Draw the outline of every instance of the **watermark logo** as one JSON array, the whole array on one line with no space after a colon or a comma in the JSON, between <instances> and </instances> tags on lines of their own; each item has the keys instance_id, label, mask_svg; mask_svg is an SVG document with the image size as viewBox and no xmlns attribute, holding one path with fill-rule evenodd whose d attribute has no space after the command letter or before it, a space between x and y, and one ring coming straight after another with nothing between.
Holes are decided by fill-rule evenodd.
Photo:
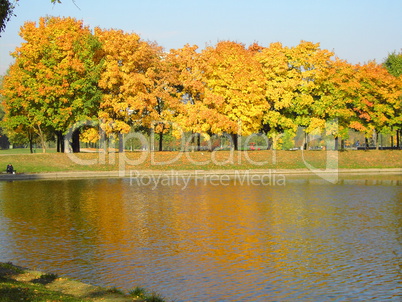
<instances>
[{"instance_id":1,"label":"watermark logo","mask_svg":"<svg viewBox=\"0 0 402 302\"><path fill-rule=\"evenodd\" d=\"M173 186L179 187L182 191L188 188L190 183L194 186L202 185L219 186L227 186L231 185L240 186L285 186L286 182L286 177L282 174L278 173L274 170L270 170L262 172L255 172L248 170L238 170L222 173L211 173L207 171L200 170L181 172L174 170L163 173L146 173L136 170L130 170L129 177L130 181L130 185L135 185L141 187L148 187L155 191L158 187Z\"/></svg>"},{"instance_id":2,"label":"watermark logo","mask_svg":"<svg viewBox=\"0 0 402 302\"><path fill-rule=\"evenodd\" d=\"M257 159L251 155L254 149L243 150L236 154L233 147L226 147L235 145L231 135L225 134L224 138L227 143L223 157L221 152L222 147L214 146L210 140L206 152L208 156L199 156L188 148L196 137L194 134L186 136L184 132L177 124L171 123L168 127L174 130L179 138L178 153L172 153L172 157L163 159L156 157L155 148L155 134L152 130L149 137L140 132L133 132L118 135L119 142L122 152L113 152L106 156L108 145L112 141L104 132L99 121L85 121L72 126L66 137L66 142L72 140L74 131L80 128L94 128L98 131L100 138L99 145L104 147L98 150L98 158L84 159L73 152L68 153L69 158L78 165L112 164L118 164L118 177L129 177L131 184L155 186L175 183L183 188L188 188L188 183L191 179L197 184L225 185L229 182L236 185L279 185L278 178L274 179L278 174L275 170L266 169L261 173L256 171L266 165L275 166L279 165L275 146L270 154L271 158ZM317 133L316 138L310 134L310 143L319 139L325 139L325 153L326 157L325 168L316 168L305 156L306 148L301 148L301 155L306 171L331 183L336 183L338 179L338 151L333 151L338 131L338 124L336 119L325 124L325 129L318 128L310 133ZM161 170L182 160L192 165L196 168L207 165L218 167L230 164L234 166L244 164L241 162L246 160L246 164L256 167L255 172L241 172L237 170L230 173L211 172L207 173L202 170L195 170L189 173L171 171L169 175L165 173L154 172L150 174L142 174L137 170L128 170L146 163L154 166L160 166ZM134 139L141 148L136 149L135 158L126 152L126 148ZM251 140L257 135L248 136L243 142L243 146L251 145ZM267 136L261 136L268 147L270 143ZM282 134L275 135L275 141L279 141ZM169 123L165 121L159 121L154 124ZM307 145L306 138L302 145Z\"/></svg>"}]
</instances>

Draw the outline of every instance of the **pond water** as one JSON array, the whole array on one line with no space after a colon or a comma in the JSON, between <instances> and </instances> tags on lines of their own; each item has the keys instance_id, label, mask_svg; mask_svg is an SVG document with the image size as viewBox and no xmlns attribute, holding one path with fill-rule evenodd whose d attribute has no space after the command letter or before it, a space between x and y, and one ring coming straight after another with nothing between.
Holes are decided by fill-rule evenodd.
<instances>
[{"instance_id":1,"label":"pond water","mask_svg":"<svg viewBox=\"0 0 402 302\"><path fill-rule=\"evenodd\" d=\"M290 301L300 300L319 301L402 299L402 176L346 179L335 185L304 178L286 179L286 185L236 184L230 181L222 185L201 183L191 180L185 188L171 183L155 187L127 179L96 179L0 182L0 261L11 261L16 264L63 275L101 286L112 286L128 291L139 285L158 292L168 299L179 301Z\"/></svg>"}]
</instances>

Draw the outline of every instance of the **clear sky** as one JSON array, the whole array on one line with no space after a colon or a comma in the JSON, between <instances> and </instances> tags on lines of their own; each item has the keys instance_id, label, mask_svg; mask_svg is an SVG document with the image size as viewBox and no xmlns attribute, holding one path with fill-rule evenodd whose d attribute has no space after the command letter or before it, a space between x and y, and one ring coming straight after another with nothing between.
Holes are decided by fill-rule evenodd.
<instances>
[{"instance_id":1,"label":"clear sky","mask_svg":"<svg viewBox=\"0 0 402 302\"><path fill-rule=\"evenodd\" d=\"M167 50L181 47L187 44L195 44L202 48L208 45L214 45L221 40L231 40L248 45L255 42L267 47L272 42L280 42L286 46L295 46L302 40L321 43L321 47L335 52L335 55L352 63L364 63L374 59L381 64L390 52L400 52L402 48L402 0L243 0L104 0L75 0L76 5L70 0L62 0L62 4L52 5L49 0L20 0L15 12L17 16L8 23L6 30L0 38L0 75L5 73L12 60L9 54L23 41L18 35L19 29L26 21L37 21L42 16L50 15L57 16L71 16L82 20L92 28L96 27L122 29L127 32L135 32L145 40L155 41Z\"/></svg>"}]
</instances>

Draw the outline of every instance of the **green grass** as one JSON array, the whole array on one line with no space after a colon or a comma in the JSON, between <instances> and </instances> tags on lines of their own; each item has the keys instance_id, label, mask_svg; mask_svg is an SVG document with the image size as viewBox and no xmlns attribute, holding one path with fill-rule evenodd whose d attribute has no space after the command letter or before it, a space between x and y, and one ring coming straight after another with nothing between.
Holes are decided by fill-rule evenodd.
<instances>
[{"instance_id":1,"label":"green grass","mask_svg":"<svg viewBox=\"0 0 402 302\"><path fill-rule=\"evenodd\" d=\"M148 292L145 288L141 287L137 287L135 288L128 293L134 298L140 299L146 302L164 302L165 300L162 296L157 293L153 292Z\"/></svg>"},{"instance_id":2,"label":"green grass","mask_svg":"<svg viewBox=\"0 0 402 302\"><path fill-rule=\"evenodd\" d=\"M86 300L77 298L47 289L41 284L34 284L30 283L20 282L13 280L0 277L0 302L30 301L34 302L49 301L81 302Z\"/></svg>"},{"instance_id":3,"label":"green grass","mask_svg":"<svg viewBox=\"0 0 402 302\"><path fill-rule=\"evenodd\" d=\"M47 289L43 284L39 283L33 283L16 281L10 278L2 276L0 278L0 302L30 301L34 302L49 301L72 302L76 302L89 301L87 300L80 299L69 295L67 295Z\"/></svg>"},{"instance_id":4,"label":"green grass","mask_svg":"<svg viewBox=\"0 0 402 302\"><path fill-rule=\"evenodd\" d=\"M63 278L59 278L57 274L43 274L39 272L26 270L14 265L11 263L0 263L0 302L30 301L35 302L55 301L62 302L105 301L132 301L155 302L165 302L162 296L156 293L148 291L141 287L137 287L127 295L122 291L114 287L110 288L99 288L99 292L89 292L85 298L78 298L82 293L78 295L74 291L78 282ZM58 291L49 289L48 286L57 281L63 282L62 289L71 289L70 294L64 294ZM28 278L29 281L18 281L20 275L25 275L24 279Z\"/></svg>"},{"instance_id":5,"label":"green grass","mask_svg":"<svg viewBox=\"0 0 402 302\"><path fill-rule=\"evenodd\" d=\"M123 295L124 294L123 291L115 287L110 287L112 288L108 288L106 291L110 293L119 294Z\"/></svg>"},{"instance_id":6,"label":"green grass","mask_svg":"<svg viewBox=\"0 0 402 302\"><path fill-rule=\"evenodd\" d=\"M129 294L134 297L140 297L145 295L146 293L146 292L145 288L137 286L133 290L129 291Z\"/></svg>"},{"instance_id":7,"label":"green grass","mask_svg":"<svg viewBox=\"0 0 402 302\"><path fill-rule=\"evenodd\" d=\"M240 170L267 169L306 169L310 167L317 169L326 169L329 158L337 158L338 168L345 169L388 168L402 168L402 150L372 150L368 151L358 150L341 152L329 151L277 151L267 150L255 151L179 152L127 152L123 154L113 153L106 155L102 153L82 153L70 154L54 153L16 154L13 149L9 155L7 150L1 150L0 157L0 167L4 172L8 163L12 163L18 173L39 173L69 171L91 171L144 170Z\"/></svg>"},{"instance_id":8,"label":"green grass","mask_svg":"<svg viewBox=\"0 0 402 302\"><path fill-rule=\"evenodd\" d=\"M43 274L38 278L32 281L33 283L37 283L44 284L44 285L52 282L58 278L58 275L56 274Z\"/></svg>"},{"instance_id":9,"label":"green grass","mask_svg":"<svg viewBox=\"0 0 402 302\"><path fill-rule=\"evenodd\" d=\"M4 270L4 271L9 273L7 274L20 274L24 273L24 270L19 267L14 265L10 262L6 262L8 263L0 263L0 269ZM1 274L0 276L2 276Z\"/></svg>"},{"instance_id":10,"label":"green grass","mask_svg":"<svg viewBox=\"0 0 402 302\"><path fill-rule=\"evenodd\" d=\"M9 262L7 263L0 263L0 302L29 301L35 302L46 301L64 301L72 302L85 301L69 295L66 295L47 289L44 285L51 282L57 278L57 275L51 274L43 274L32 282L26 282L16 281L14 277L25 273L25 270Z\"/></svg>"},{"instance_id":11,"label":"green grass","mask_svg":"<svg viewBox=\"0 0 402 302\"><path fill-rule=\"evenodd\" d=\"M5 154L31 154L30 149L28 148L14 148L12 149L0 149L0 155ZM54 148L50 148L45 151L48 153L56 153L56 149ZM36 153L42 153L42 149L33 148L35 154Z\"/></svg>"}]
</instances>

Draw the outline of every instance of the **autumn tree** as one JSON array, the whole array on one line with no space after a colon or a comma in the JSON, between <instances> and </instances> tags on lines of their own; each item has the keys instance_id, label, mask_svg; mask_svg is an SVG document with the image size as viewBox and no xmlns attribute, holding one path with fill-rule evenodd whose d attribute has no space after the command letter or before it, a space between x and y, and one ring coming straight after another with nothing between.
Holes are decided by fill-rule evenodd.
<instances>
[{"instance_id":1,"label":"autumn tree","mask_svg":"<svg viewBox=\"0 0 402 302\"><path fill-rule=\"evenodd\" d=\"M269 47L265 48L260 52L256 53L255 57L261 65L262 70L264 74L265 88L265 97L266 101L264 105L264 113L262 121L262 128L268 135L273 136L286 130L296 131L297 126L293 112L293 101L296 97L296 89L300 81L297 71L289 66L288 57L289 48L283 46L279 43L272 43Z\"/></svg>"},{"instance_id":2,"label":"autumn tree","mask_svg":"<svg viewBox=\"0 0 402 302\"><path fill-rule=\"evenodd\" d=\"M335 149L339 149L339 139L341 139L341 149L344 149L344 141L348 135L348 130L351 128L361 132L364 128L361 123L361 119L355 113L354 108L356 100L356 89L359 89L360 84L358 78L356 78L356 66L338 58L330 62L325 75L315 95L315 101L312 106L312 110L314 113L314 117L319 119L318 123L333 121L334 128L329 127L326 134L335 137Z\"/></svg>"},{"instance_id":3,"label":"autumn tree","mask_svg":"<svg viewBox=\"0 0 402 302\"><path fill-rule=\"evenodd\" d=\"M356 90L356 95L353 110L360 119L361 129L365 134L366 138L373 135L377 137L378 133L389 133L394 129L400 129L401 123L401 90L402 86L401 77L397 78L393 76L381 65L374 62L370 62L363 65L356 65L356 71L355 76L360 84Z\"/></svg>"},{"instance_id":4,"label":"autumn tree","mask_svg":"<svg viewBox=\"0 0 402 302\"><path fill-rule=\"evenodd\" d=\"M331 65L331 59L333 53L321 48L319 43L315 43L303 41L300 44L289 49L288 58L288 65L291 70L296 72L297 85L295 91L295 96L292 102L293 104L292 112L294 115L296 125L303 127L306 134L317 132L324 129L328 116L322 115L322 109L326 107L322 99L323 95L323 84L327 80ZM306 135L306 147L308 147L308 138ZM339 133L332 133L337 137Z\"/></svg>"},{"instance_id":5,"label":"autumn tree","mask_svg":"<svg viewBox=\"0 0 402 302\"><path fill-rule=\"evenodd\" d=\"M144 103L147 107L147 115L142 117L142 126L148 127L152 127L153 131L159 135L159 143L158 150L163 151L163 135L171 131L175 134L175 130L179 136L183 134L174 126L182 105L181 99L171 68L171 64L167 59L167 55L163 53L158 54L159 59L154 61L154 63L147 71L146 75L150 81L149 85L146 86L147 95L144 99Z\"/></svg>"},{"instance_id":6,"label":"autumn tree","mask_svg":"<svg viewBox=\"0 0 402 302\"><path fill-rule=\"evenodd\" d=\"M172 103L175 99L171 97L170 89L166 79L168 73L162 49L155 44L142 41L136 33L126 33L121 30L103 30L97 27L94 32L102 43L105 62L99 84L103 91L102 101L100 107L99 117L102 123L102 128L107 135L129 133L131 126L138 127L153 128L155 132L160 133L160 142L162 142L162 136L169 128L167 121L172 113Z\"/></svg>"},{"instance_id":7,"label":"autumn tree","mask_svg":"<svg viewBox=\"0 0 402 302\"><path fill-rule=\"evenodd\" d=\"M332 64L322 83L319 91L316 95L315 101L312 105L312 109L315 115L325 120L336 120L337 124L337 129L333 129L333 135L342 139L346 138L349 129L353 129L365 134L366 139L374 134L375 136L380 132L389 133L398 122L400 114L400 101L398 104L398 96L400 93L400 84L379 65L373 62L363 65L354 65L342 60L336 59Z\"/></svg>"},{"instance_id":8,"label":"autumn tree","mask_svg":"<svg viewBox=\"0 0 402 302\"><path fill-rule=\"evenodd\" d=\"M170 72L170 86L174 88L176 98L181 102L174 120L185 132L192 132L192 139L196 138L198 148L200 148L202 134L207 140L215 133L219 133L220 123L223 124L228 121L226 117L218 113L213 102L208 104L204 102L205 92L207 88L204 79L204 64L202 64L201 56L196 45L186 45L179 49L172 49L168 54L166 58L166 62Z\"/></svg>"},{"instance_id":9,"label":"autumn tree","mask_svg":"<svg viewBox=\"0 0 402 302\"><path fill-rule=\"evenodd\" d=\"M323 94L323 89L322 85L326 80L330 71L332 52L320 49L319 43L315 43L303 41L295 47L285 47L280 43L273 43L268 47L263 49L256 54L256 57L262 66L265 77L266 87L265 93L266 99L263 121L263 129L274 137L279 133L287 130L295 133L298 126L304 127L306 134L324 128L326 120L320 107L325 105L319 101Z\"/></svg>"},{"instance_id":10,"label":"autumn tree","mask_svg":"<svg viewBox=\"0 0 402 302\"><path fill-rule=\"evenodd\" d=\"M203 100L205 105L211 108L218 114L216 123L211 123L211 129L213 133L217 134L225 132L232 135L235 150L238 148L237 139L238 135L248 135L258 132L260 128L265 102L264 95L265 89L264 76L259 63L255 60L252 52L246 49L243 44L230 41L223 41L218 43L215 47L208 47L201 53L203 73L203 81L206 87Z\"/></svg>"},{"instance_id":11,"label":"autumn tree","mask_svg":"<svg viewBox=\"0 0 402 302\"><path fill-rule=\"evenodd\" d=\"M101 64L99 54L100 44L92 34L88 27L84 26L82 21L78 21L72 18L47 17L40 19L38 26L33 22L26 22L21 29L20 35L25 41L13 54L16 60L5 79L5 87L2 93L6 96L6 117L11 127L21 116L25 116L29 127L35 131L41 139L42 147L45 148L45 139L47 130L56 133L58 138L58 151L64 152L64 135L75 122L93 118L96 114L99 106L100 94L97 85ZM77 151L77 139L73 144L73 150Z\"/></svg>"},{"instance_id":12,"label":"autumn tree","mask_svg":"<svg viewBox=\"0 0 402 302\"><path fill-rule=\"evenodd\" d=\"M394 52L390 54L389 54L384 63L383 64L390 74L394 75L393 76L401 78L402 72L402 53L398 53ZM402 132L401 127L402 129L402 124L399 122L394 125L396 133L396 146L400 148L402 143L401 140Z\"/></svg>"},{"instance_id":13,"label":"autumn tree","mask_svg":"<svg viewBox=\"0 0 402 302\"><path fill-rule=\"evenodd\" d=\"M2 128L5 130L12 143L28 142L31 153L33 153L33 146L35 138L36 138L40 132L43 140L43 122L41 119L41 115L37 115L37 108L28 102L26 102L27 90L21 88L21 82L28 81L28 77L24 71L17 64L13 64L10 68L3 84L1 92L3 96L2 105L5 112L5 115L1 123Z\"/></svg>"}]
</instances>

